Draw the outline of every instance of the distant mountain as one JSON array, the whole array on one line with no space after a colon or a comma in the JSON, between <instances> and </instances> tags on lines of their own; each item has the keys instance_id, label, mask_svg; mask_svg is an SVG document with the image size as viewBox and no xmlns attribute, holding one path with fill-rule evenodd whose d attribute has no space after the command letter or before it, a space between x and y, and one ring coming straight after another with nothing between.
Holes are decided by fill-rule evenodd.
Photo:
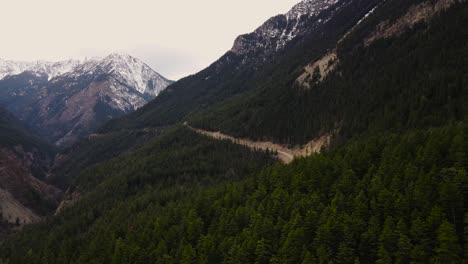
<instances>
[{"instance_id":1,"label":"distant mountain","mask_svg":"<svg viewBox=\"0 0 468 264\"><path fill-rule=\"evenodd\" d=\"M99 126L110 119L133 111L141 107L156 96L172 82L163 77L141 61L128 55L122 54L112 54L102 59L72 60L60 62L17 62L0 60L0 103L10 110L18 117L50 141L58 145L68 145L73 143L79 138L86 136Z\"/></svg>"}]
</instances>

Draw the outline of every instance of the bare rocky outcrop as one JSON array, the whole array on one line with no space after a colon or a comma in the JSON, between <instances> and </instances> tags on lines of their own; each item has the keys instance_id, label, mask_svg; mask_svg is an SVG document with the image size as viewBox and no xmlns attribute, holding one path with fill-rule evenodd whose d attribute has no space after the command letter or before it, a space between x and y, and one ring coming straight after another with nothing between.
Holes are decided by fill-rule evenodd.
<instances>
[{"instance_id":1,"label":"bare rocky outcrop","mask_svg":"<svg viewBox=\"0 0 468 264\"><path fill-rule=\"evenodd\" d=\"M336 50L334 50L327 53L320 59L308 65L304 69L304 73L299 76L296 80L296 84L304 88L311 88L311 83L315 83L323 81L328 75L328 74L332 72L339 63Z\"/></svg>"},{"instance_id":2,"label":"bare rocky outcrop","mask_svg":"<svg viewBox=\"0 0 468 264\"><path fill-rule=\"evenodd\" d=\"M80 195L78 192L72 191L69 189L64 196L63 200L61 202L57 208L55 212L55 215L57 215L67 208L71 206L79 200L80 196Z\"/></svg>"},{"instance_id":3,"label":"bare rocky outcrop","mask_svg":"<svg viewBox=\"0 0 468 264\"><path fill-rule=\"evenodd\" d=\"M31 169L31 164L29 158L24 158L21 154L6 148L0 148L0 200L1 218L5 221L11 224L20 225L28 224L37 222L41 219L41 215L44 213L41 207L44 205L57 206L61 198L62 193L59 189L47 184L33 176ZM16 147L18 150L20 147Z\"/></svg>"},{"instance_id":4,"label":"bare rocky outcrop","mask_svg":"<svg viewBox=\"0 0 468 264\"><path fill-rule=\"evenodd\" d=\"M364 43L367 47L377 40L387 38L396 37L400 35L409 29L413 28L417 24L423 22L428 22L433 16L446 10L459 0L437 0L435 1L426 1L414 6L410 7L404 15L393 21L384 21L377 25L376 29L364 40Z\"/></svg>"},{"instance_id":5,"label":"bare rocky outcrop","mask_svg":"<svg viewBox=\"0 0 468 264\"><path fill-rule=\"evenodd\" d=\"M372 14L374 13L377 8L382 4L379 3L371 9L349 30L338 40L336 47L326 53L319 59L310 63L304 67L304 72L296 79L295 84L303 88L307 89L311 88L311 85L321 82L327 78L329 74L335 70L340 62L337 51L338 47L350 34L356 30L360 24Z\"/></svg>"},{"instance_id":6,"label":"bare rocky outcrop","mask_svg":"<svg viewBox=\"0 0 468 264\"><path fill-rule=\"evenodd\" d=\"M41 217L39 216L30 209L26 207L13 197L13 195L7 191L0 188L0 214L2 221L18 226L34 223L40 221Z\"/></svg>"},{"instance_id":7,"label":"bare rocky outcrop","mask_svg":"<svg viewBox=\"0 0 468 264\"><path fill-rule=\"evenodd\" d=\"M364 46L369 46L378 39L396 37L400 35L417 24L423 22L428 22L433 16L446 10L449 8L459 0L438 0L434 1L426 1L414 6L410 7L404 15L394 21L387 20L380 23L377 27L364 41ZM319 59L310 63L304 67L304 72L296 79L295 84L302 88L309 89L314 84L323 81L329 74L335 70L339 63L339 59L335 48L327 53ZM373 8L352 28L338 41L338 45L345 39L369 16L381 5L379 4Z\"/></svg>"}]
</instances>

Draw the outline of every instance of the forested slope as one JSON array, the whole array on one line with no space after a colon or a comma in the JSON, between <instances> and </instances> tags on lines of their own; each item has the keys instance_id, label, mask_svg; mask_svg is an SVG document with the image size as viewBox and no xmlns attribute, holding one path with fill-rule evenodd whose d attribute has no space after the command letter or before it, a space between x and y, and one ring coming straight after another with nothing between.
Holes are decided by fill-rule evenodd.
<instances>
[{"instance_id":1,"label":"forested slope","mask_svg":"<svg viewBox=\"0 0 468 264\"><path fill-rule=\"evenodd\" d=\"M164 129L138 129L134 130L121 130L104 134L93 134L87 138L80 141L70 147L64 149L59 152L55 159L54 165L51 169L51 174L49 181L64 189L74 184L74 180L82 171L95 165L113 158L125 155L131 155L134 151L154 138L158 137Z\"/></svg>"},{"instance_id":2,"label":"forested slope","mask_svg":"<svg viewBox=\"0 0 468 264\"><path fill-rule=\"evenodd\" d=\"M251 53L240 54L231 50L225 53L221 58L205 69L193 75L187 77L173 84L164 91L154 100L134 113L109 122L101 131L111 131L121 129L163 126L180 122L186 120L190 120L189 116L204 110L211 110L211 107L228 99L246 95L250 92L266 88L272 83L282 84L286 81L293 81L300 72L302 67L315 58L319 57L329 49L334 47L337 41L373 8L382 0L354 0L348 1L338 0L338 4L312 17L303 16L300 22L305 24L303 32L293 39L282 49L271 51L267 49L254 49ZM258 43L254 41L250 44L261 46L265 43ZM327 24L320 22L327 20ZM289 90L289 86L284 88Z\"/></svg>"},{"instance_id":3,"label":"forested slope","mask_svg":"<svg viewBox=\"0 0 468 264\"><path fill-rule=\"evenodd\" d=\"M9 259L11 263L69 263L75 261L82 263L109 263L112 252L101 251L98 245L107 245L107 250L113 251L114 233L131 226L138 227L137 221L165 208L168 203L175 203L203 186L213 186L220 183L239 180L268 164L272 163L272 159L264 152L252 152L246 148L229 143L214 140L200 136L185 128L172 128L150 141L130 155L115 158L83 171L72 189L80 198L69 207L64 209L59 215L50 219L45 223L27 228L16 236L2 244L2 258ZM135 254L144 255L143 251ZM87 254L88 249L94 252ZM96 239L95 243L90 241ZM105 238L106 242L100 239Z\"/></svg>"},{"instance_id":4,"label":"forested slope","mask_svg":"<svg viewBox=\"0 0 468 264\"><path fill-rule=\"evenodd\" d=\"M311 89L300 87L295 83L298 74L283 72L299 60L292 51L282 60L283 64L270 73L271 77L265 78L260 88L243 95L230 99L194 116L189 121L192 125L215 131L221 131L234 136L276 141L284 143L301 144L327 133L338 131L337 136L342 141L370 129L381 131L388 129L405 129L415 127L427 128L442 124L448 120L463 120L468 114L468 41L468 4L457 4L445 13L439 14L432 18L429 23L422 22L398 36L378 40L369 46L365 46L365 39L383 19L402 9L392 10L398 1L387 1L337 46L339 62L334 71L327 76L323 82L316 83L311 79Z\"/></svg>"},{"instance_id":5,"label":"forested slope","mask_svg":"<svg viewBox=\"0 0 468 264\"><path fill-rule=\"evenodd\" d=\"M194 145L190 144L176 151L167 149L167 144L183 146L197 137L189 131L176 131L176 136L160 141L152 157L117 160L85 173L80 189L91 192L74 206L46 224L31 229L2 245L0 255L14 263L377 263L462 263L466 211L463 206L468 194L466 169L468 165L467 152L468 127L466 123L455 123L440 128L410 131L402 135L390 133L371 136L351 142L345 147L299 160L288 166L278 165L263 169L254 176L248 177L247 163L230 163L233 154L245 155L247 151L227 143L216 143L204 138ZM244 162L250 157L245 156L238 160ZM260 155L251 162L258 163Z\"/></svg>"}]
</instances>

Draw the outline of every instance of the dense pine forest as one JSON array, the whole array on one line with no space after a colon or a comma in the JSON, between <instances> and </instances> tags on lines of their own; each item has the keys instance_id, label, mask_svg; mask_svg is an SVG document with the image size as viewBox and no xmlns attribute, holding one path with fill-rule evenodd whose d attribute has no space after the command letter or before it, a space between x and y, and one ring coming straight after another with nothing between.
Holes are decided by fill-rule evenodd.
<instances>
[{"instance_id":1,"label":"dense pine forest","mask_svg":"<svg viewBox=\"0 0 468 264\"><path fill-rule=\"evenodd\" d=\"M59 187L66 188L72 184L74 180L79 174L83 170L101 162L124 155L128 155L152 139L160 135L163 129L143 129L141 130L122 130L105 134L94 134L72 146L61 151L52 169L52 174L49 180Z\"/></svg>"},{"instance_id":2,"label":"dense pine forest","mask_svg":"<svg viewBox=\"0 0 468 264\"><path fill-rule=\"evenodd\" d=\"M173 84L153 101L132 114L112 121L87 138L59 153L48 181L65 190L65 200L54 215L37 224L26 226L21 231L0 242L0 264L123 263L201 264L206 263L304 264L413 263L448 264L468 264L468 26L468 5L466 1L453 1L452 7L393 36L366 45L364 40L381 22L392 23L418 3L437 4L446 0L351 0L326 23L313 27L278 53L253 62L231 52L203 71ZM186 125L253 140L268 140L288 146L298 146L326 133L331 134L331 143L319 152L286 164L274 159L271 151L251 149L226 140L218 140L198 134ZM339 61L335 70L320 82L312 78L307 89L295 82L306 64L321 58L329 50L336 50ZM324 18L334 12L325 11Z\"/></svg>"},{"instance_id":3,"label":"dense pine forest","mask_svg":"<svg viewBox=\"0 0 468 264\"><path fill-rule=\"evenodd\" d=\"M252 169L268 162L263 155L249 152L227 142L217 142L196 136L186 129L178 130L175 135L155 142L151 149L152 155L119 159L99 166L83 174L78 189L83 193L90 192L74 206L46 224L32 228L2 246L1 255L12 263L462 263L467 215L463 204L468 194L466 169L468 165L468 124L454 123L443 127L426 130L412 130L402 135L387 133L354 140L345 146L325 153L298 160L291 165L276 165L265 167L253 175L248 176ZM177 151L172 150L175 143Z\"/></svg>"}]
</instances>

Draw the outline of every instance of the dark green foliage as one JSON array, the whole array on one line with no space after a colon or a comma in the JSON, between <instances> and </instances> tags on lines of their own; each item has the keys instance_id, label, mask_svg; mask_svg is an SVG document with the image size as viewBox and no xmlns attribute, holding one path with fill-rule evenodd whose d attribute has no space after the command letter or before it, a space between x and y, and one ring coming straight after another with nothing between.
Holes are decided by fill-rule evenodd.
<instances>
[{"instance_id":1,"label":"dark green foliage","mask_svg":"<svg viewBox=\"0 0 468 264\"><path fill-rule=\"evenodd\" d=\"M40 246L44 252L39 255L32 254L11 258L11 262L21 262L24 256L34 263L55 262L62 263L63 259L79 258L83 263L89 263L93 260L104 264L119 260L127 263L135 258L160 257L167 261L176 256L162 256L156 253L174 249L180 249L177 256L180 260L184 254L187 260L190 255L189 245L197 240L203 231L199 210L193 210L185 215L172 215L169 219L178 219L187 218L187 241L157 243L151 251L140 252L140 247L128 248L125 237L131 234L139 236L140 222L149 217L154 219L169 204L173 204L180 200L184 200L203 186L209 186L222 182L236 181L248 175L252 172L271 162L270 158L264 153L250 151L243 147L227 142L220 142L197 135L185 128L175 128L166 130L161 136L149 141L132 154L110 160L83 172L78 179L75 190L80 193L81 198L79 202L58 217L51 218L48 222L35 227L31 227L18 235L18 239L37 236L38 240L29 240L28 246ZM215 259L211 252L213 245L208 236L203 244L197 250L203 250L207 259ZM83 246L83 254L76 255L79 247ZM83 239L96 239L86 244ZM145 234L152 235L152 231L146 229ZM3 246L12 245L8 240ZM47 249L59 249L54 253ZM178 235L175 228L172 235ZM31 252L39 252L37 247ZM93 252L84 253L91 248ZM100 246L106 247L103 252ZM106 238L101 242L101 236Z\"/></svg>"},{"instance_id":2,"label":"dark green foliage","mask_svg":"<svg viewBox=\"0 0 468 264\"><path fill-rule=\"evenodd\" d=\"M55 162L52 176L49 180L58 186L64 188L72 184L78 174L85 169L107 160L123 155L131 155L131 153L153 138L157 137L163 129L142 129L140 130L123 130L105 134L92 134L91 136L64 150L60 151L59 155L60 159Z\"/></svg>"},{"instance_id":3,"label":"dark green foliage","mask_svg":"<svg viewBox=\"0 0 468 264\"><path fill-rule=\"evenodd\" d=\"M436 263L457 263L461 260L460 256L461 250L459 239L456 234L454 227L448 221L444 221L440 226L438 230L438 234L437 239L438 245L435 250L436 254Z\"/></svg>"},{"instance_id":4,"label":"dark green foliage","mask_svg":"<svg viewBox=\"0 0 468 264\"><path fill-rule=\"evenodd\" d=\"M401 135L390 133L371 135L330 152L298 160L289 166L277 165L266 168L253 177L238 178L242 170L229 171L228 167L241 168L247 153L228 143L216 144L182 129L172 132L131 157L114 160L83 174L79 190L89 193L80 202L49 223L32 228L1 246L0 255L14 263L44 263L46 258L52 263L75 263L411 263L458 263L463 257L462 248L464 236L463 205L467 198L462 195L468 180L466 166L456 161L467 154L467 148L459 148L458 141L465 142L468 136L468 125L464 122L436 129L418 130ZM223 159L234 154L237 158Z\"/></svg>"}]
</instances>

